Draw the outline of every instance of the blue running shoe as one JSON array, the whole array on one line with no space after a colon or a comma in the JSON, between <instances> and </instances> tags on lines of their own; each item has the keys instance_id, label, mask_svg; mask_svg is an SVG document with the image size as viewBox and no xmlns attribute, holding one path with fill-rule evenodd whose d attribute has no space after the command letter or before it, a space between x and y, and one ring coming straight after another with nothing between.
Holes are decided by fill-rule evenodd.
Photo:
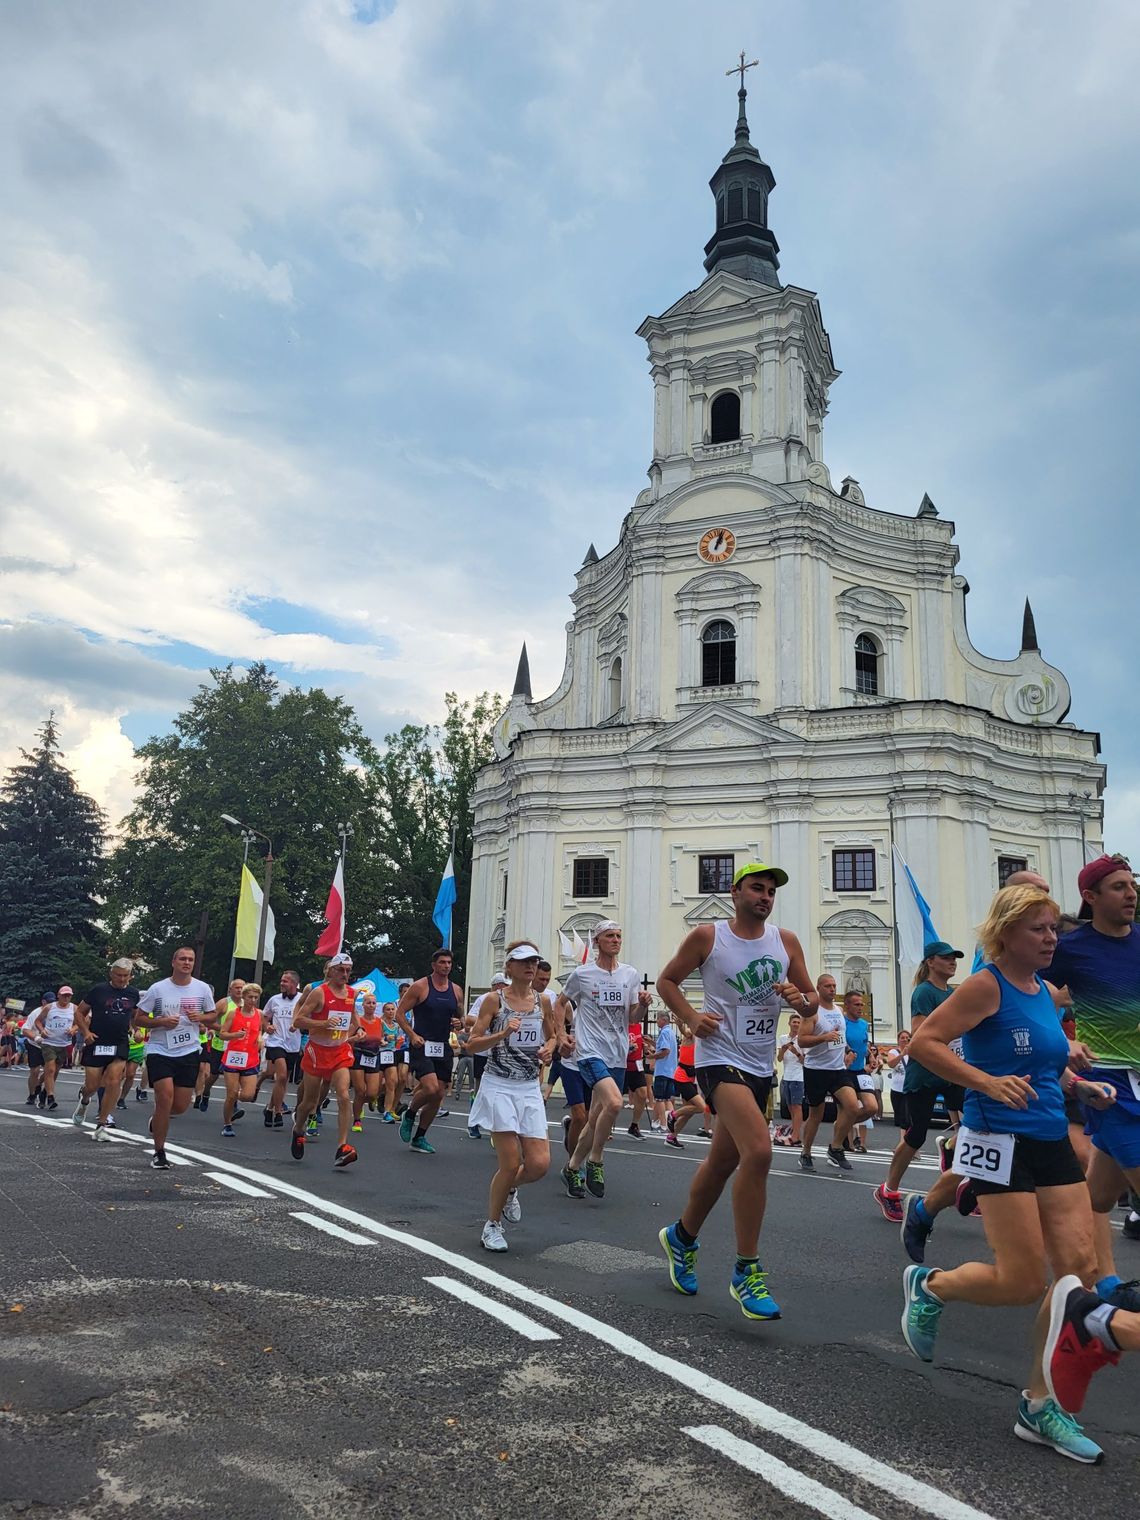
<instances>
[{"instance_id":1,"label":"blue running shoe","mask_svg":"<svg viewBox=\"0 0 1140 1520\"><path fill-rule=\"evenodd\" d=\"M698 1285L695 1269L695 1264L699 1243L686 1247L680 1241L674 1224L659 1230L658 1239L668 1259L670 1276L675 1289L683 1294L690 1296L697 1294Z\"/></svg>"},{"instance_id":2,"label":"blue running shoe","mask_svg":"<svg viewBox=\"0 0 1140 1520\"><path fill-rule=\"evenodd\" d=\"M926 1280L935 1269L912 1264L904 1270L903 1278L904 1294L904 1309L901 1322L903 1334L908 1346L919 1359L928 1362L932 1361L941 1316L944 1306L925 1286Z\"/></svg>"},{"instance_id":3,"label":"blue running shoe","mask_svg":"<svg viewBox=\"0 0 1140 1520\"><path fill-rule=\"evenodd\" d=\"M751 1319L772 1320L781 1318L780 1308L768 1291L765 1271L757 1264L744 1271L734 1271L730 1287L731 1296L738 1302L745 1316Z\"/></svg>"},{"instance_id":4,"label":"blue running shoe","mask_svg":"<svg viewBox=\"0 0 1140 1520\"><path fill-rule=\"evenodd\" d=\"M1020 1401L1014 1431L1017 1437L1030 1443L1048 1446L1059 1453L1081 1463L1095 1465L1101 1462L1104 1454L1101 1448L1084 1434L1076 1419L1062 1410L1052 1398L1047 1399L1042 1409L1035 1413L1030 1412L1027 1398L1023 1396Z\"/></svg>"},{"instance_id":5,"label":"blue running shoe","mask_svg":"<svg viewBox=\"0 0 1140 1520\"><path fill-rule=\"evenodd\" d=\"M381 1121L388 1124L393 1124L395 1121L394 1117L391 1112L385 1109L381 1114Z\"/></svg>"},{"instance_id":6,"label":"blue running shoe","mask_svg":"<svg viewBox=\"0 0 1140 1520\"><path fill-rule=\"evenodd\" d=\"M402 1142L410 1143L416 1128L416 1122L415 1115L409 1110L405 1110L400 1122L399 1135Z\"/></svg>"},{"instance_id":7,"label":"blue running shoe","mask_svg":"<svg viewBox=\"0 0 1140 1520\"><path fill-rule=\"evenodd\" d=\"M903 1205L903 1214L900 1224L900 1233L903 1246L911 1260L920 1265L924 1263L925 1247L934 1229L934 1224L922 1221L917 1209L921 1198L920 1194L914 1193L906 1196Z\"/></svg>"},{"instance_id":8,"label":"blue running shoe","mask_svg":"<svg viewBox=\"0 0 1140 1520\"><path fill-rule=\"evenodd\" d=\"M1131 1312L1140 1312L1140 1281L1134 1280L1125 1282L1119 1282L1106 1293L1098 1291L1098 1296L1104 1301L1116 1307Z\"/></svg>"}]
</instances>

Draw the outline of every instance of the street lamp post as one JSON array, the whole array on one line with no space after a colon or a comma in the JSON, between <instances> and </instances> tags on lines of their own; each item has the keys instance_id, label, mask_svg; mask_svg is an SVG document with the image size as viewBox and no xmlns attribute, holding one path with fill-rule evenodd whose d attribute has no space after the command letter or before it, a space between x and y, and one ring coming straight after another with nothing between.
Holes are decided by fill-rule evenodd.
<instances>
[{"instance_id":1,"label":"street lamp post","mask_svg":"<svg viewBox=\"0 0 1140 1520\"><path fill-rule=\"evenodd\" d=\"M1082 793L1071 792L1068 797L1069 805L1077 811L1079 819L1081 835L1081 869L1086 864L1087 858L1086 829L1086 805L1091 799L1091 791L1086 791Z\"/></svg>"},{"instance_id":2,"label":"street lamp post","mask_svg":"<svg viewBox=\"0 0 1140 1520\"><path fill-rule=\"evenodd\" d=\"M260 915L254 981L261 985L264 965L264 951L266 938L274 856L272 841L268 835L231 815L223 813L220 819L229 826L241 829L250 836L264 840L267 845L265 878ZM245 852L248 854L248 840Z\"/></svg>"}]
</instances>

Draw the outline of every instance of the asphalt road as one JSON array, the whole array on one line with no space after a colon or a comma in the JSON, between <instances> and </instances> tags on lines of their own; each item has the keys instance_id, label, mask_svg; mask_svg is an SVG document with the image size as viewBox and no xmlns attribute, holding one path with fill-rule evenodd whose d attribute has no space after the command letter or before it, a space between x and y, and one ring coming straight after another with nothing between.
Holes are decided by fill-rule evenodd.
<instances>
[{"instance_id":1,"label":"asphalt road","mask_svg":"<svg viewBox=\"0 0 1140 1520\"><path fill-rule=\"evenodd\" d=\"M293 1163L284 1131L267 1131L253 1112L223 1141L219 1103L174 1122L169 1173L150 1171L143 1137L150 1106L130 1104L117 1144L97 1146L67 1121L78 1077L64 1076L59 1113L44 1117L22 1108L23 1077L0 1072L0 1515L171 1517L526 1516L761 1515L772 1520L1048 1517L1115 1517L1134 1502L1140 1467L1140 1365L1103 1373L1093 1388L1083 1418L1108 1456L1093 1470L1015 1440L1011 1430L1024 1367L1030 1311L948 1311L934 1368L916 1362L900 1338L902 1246L871 1200L895 1131L885 1126L852 1177L800 1174L793 1153L777 1154L762 1254L784 1318L766 1326L745 1321L726 1290L733 1257L727 1198L702 1233L699 1296L685 1300L671 1289L655 1233L676 1216L704 1144L692 1138L682 1153L621 1137L607 1153L607 1198L573 1202L557 1186L559 1105L551 1105L552 1176L522 1191L523 1221L509 1228L510 1253L491 1257L478 1246L493 1158L488 1143L468 1140L463 1111L432 1126L435 1157L415 1155L369 1114L356 1167L334 1171L332 1133ZM978 1220L942 1219L927 1259L950 1266L983 1250ZM1140 1244L1119 1240L1121 1271L1140 1275ZM934 1177L933 1158L913 1183Z\"/></svg>"}]
</instances>

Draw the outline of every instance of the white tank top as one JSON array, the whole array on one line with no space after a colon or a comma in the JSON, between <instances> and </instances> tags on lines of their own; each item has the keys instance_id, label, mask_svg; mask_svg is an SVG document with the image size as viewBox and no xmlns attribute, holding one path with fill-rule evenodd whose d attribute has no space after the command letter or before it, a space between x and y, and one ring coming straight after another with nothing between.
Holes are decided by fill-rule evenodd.
<instances>
[{"instance_id":1,"label":"white tank top","mask_svg":"<svg viewBox=\"0 0 1140 1520\"><path fill-rule=\"evenodd\" d=\"M700 969L704 992L704 1010L720 1014L722 1022L713 1035L695 1042L695 1067L732 1065L749 1074L767 1077L773 1075L776 1046L776 1030L782 1003L774 985L787 979L789 957L778 928L769 922L758 939L743 939L734 934L724 919L715 923L713 948Z\"/></svg>"},{"instance_id":2,"label":"white tank top","mask_svg":"<svg viewBox=\"0 0 1140 1520\"><path fill-rule=\"evenodd\" d=\"M843 1070L845 1066L846 1030L846 1018L838 1007L828 1010L821 1007L817 1009L815 1025L811 1033L824 1034L839 1030L841 1038L836 1042L826 1042L806 1047L804 1053L805 1067L812 1070Z\"/></svg>"}]
</instances>

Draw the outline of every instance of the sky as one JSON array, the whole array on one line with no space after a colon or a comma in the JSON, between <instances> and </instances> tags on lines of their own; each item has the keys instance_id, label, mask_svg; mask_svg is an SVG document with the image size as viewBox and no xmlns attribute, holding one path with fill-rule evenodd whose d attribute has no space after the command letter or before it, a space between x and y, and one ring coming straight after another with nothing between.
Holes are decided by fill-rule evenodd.
<instances>
[{"instance_id":1,"label":"sky","mask_svg":"<svg viewBox=\"0 0 1140 1520\"><path fill-rule=\"evenodd\" d=\"M651 462L652 388L637 325L698 285L714 207L706 182L733 139L735 84L724 72L747 49L751 135L777 177L769 208L785 280L818 292L838 367L824 446L833 479L856 476L871 507L912 514L926 491L957 527L973 642L986 655L1012 657L1029 595L1044 656L1071 680L1072 720L1103 735L1108 847L1140 852L1140 763L1133 618L1140 559L1131 450L1140 381L1140 33L1132 0L891 0L692 4L684 0L501 0L128 0L0 7L0 180L6 187L0 277L0 766L10 763L53 707L70 764L115 820L130 806L134 745L166 730L211 666L266 660L285 681L343 693L373 736L441 716L444 692L508 691L525 638L537 697L558 685L574 574L590 542L608 550Z\"/></svg>"}]
</instances>

